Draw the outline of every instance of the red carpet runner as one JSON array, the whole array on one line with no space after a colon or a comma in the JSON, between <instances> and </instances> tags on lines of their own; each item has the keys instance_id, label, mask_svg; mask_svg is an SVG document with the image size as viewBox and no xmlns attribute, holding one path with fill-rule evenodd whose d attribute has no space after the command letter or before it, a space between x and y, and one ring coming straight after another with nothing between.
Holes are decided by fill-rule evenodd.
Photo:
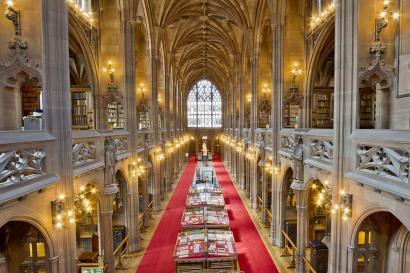
<instances>
[{"instance_id":1,"label":"red carpet runner","mask_svg":"<svg viewBox=\"0 0 410 273\"><path fill-rule=\"evenodd\" d=\"M137 270L137 273L172 273L174 265L173 262L173 252L178 233L181 231L180 223L185 206L185 202L194 176L197 162L193 156L189 161L172 196L157 228Z\"/></svg>"},{"instance_id":2,"label":"red carpet runner","mask_svg":"<svg viewBox=\"0 0 410 273\"><path fill-rule=\"evenodd\" d=\"M226 204L230 219L230 226L235 238L238 254L240 270L246 273L276 273L278 272L268 252L238 194L222 162L216 157L214 164L218 180L221 184ZM196 166L196 159L191 158L187 166L181 176L180 180L148 247L137 270L137 273L172 273L174 266L172 257L177 235L180 231L180 223L185 206L185 202L189 191L189 187L193 179Z\"/></svg>"},{"instance_id":3,"label":"red carpet runner","mask_svg":"<svg viewBox=\"0 0 410 273\"><path fill-rule=\"evenodd\" d=\"M214 158L214 165L217 178L222 188L223 194L225 199L226 207L230 217L230 228L234 235L237 249L240 269L246 273L275 273L279 272L259 235L259 234L240 197L223 164L219 158Z\"/></svg>"}]
</instances>

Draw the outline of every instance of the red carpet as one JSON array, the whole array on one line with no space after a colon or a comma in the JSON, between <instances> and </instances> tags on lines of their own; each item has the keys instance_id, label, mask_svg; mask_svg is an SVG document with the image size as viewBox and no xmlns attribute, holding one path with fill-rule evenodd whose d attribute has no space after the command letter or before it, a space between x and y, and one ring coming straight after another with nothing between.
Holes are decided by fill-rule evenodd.
<instances>
[{"instance_id":1,"label":"red carpet","mask_svg":"<svg viewBox=\"0 0 410 273\"><path fill-rule=\"evenodd\" d=\"M231 231L233 231L237 247L240 270L246 273L277 273L278 271L269 254L238 194L223 164L219 158L214 158L214 165L218 180L222 187L227 209L229 214ZM185 202L189 191L189 187L193 179L197 162L195 158L191 158L187 166L182 174L179 182L148 247L137 270L137 273L172 273L174 268L173 259L173 252L176 241L177 235L180 231L180 223L185 206Z\"/></svg>"},{"instance_id":2,"label":"red carpet","mask_svg":"<svg viewBox=\"0 0 410 273\"><path fill-rule=\"evenodd\" d=\"M230 228L234 235L238 252L238 257L240 269L246 273L275 273L279 272L271 258L256 228L243 203L220 158L215 157L213 162L218 180L221 186L230 218Z\"/></svg>"},{"instance_id":3,"label":"red carpet","mask_svg":"<svg viewBox=\"0 0 410 273\"><path fill-rule=\"evenodd\" d=\"M181 229L180 224L185 207L185 203L195 172L197 161L195 157L191 157L185 169L182 174L178 184L169 202L158 226L137 270L137 273L172 273L174 268L173 259L173 252L177 237L177 236Z\"/></svg>"}]
</instances>

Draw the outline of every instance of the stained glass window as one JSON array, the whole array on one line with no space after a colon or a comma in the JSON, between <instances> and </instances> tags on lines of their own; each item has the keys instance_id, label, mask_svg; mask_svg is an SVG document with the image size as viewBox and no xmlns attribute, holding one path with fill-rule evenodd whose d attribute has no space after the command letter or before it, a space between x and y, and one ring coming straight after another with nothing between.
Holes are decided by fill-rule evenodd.
<instances>
[{"instance_id":1,"label":"stained glass window","mask_svg":"<svg viewBox=\"0 0 410 273\"><path fill-rule=\"evenodd\" d=\"M218 128L222 127L222 103L220 94L216 87L208 80L201 80L193 87L189 93L188 98L187 104L188 108L188 127Z\"/></svg>"}]
</instances>

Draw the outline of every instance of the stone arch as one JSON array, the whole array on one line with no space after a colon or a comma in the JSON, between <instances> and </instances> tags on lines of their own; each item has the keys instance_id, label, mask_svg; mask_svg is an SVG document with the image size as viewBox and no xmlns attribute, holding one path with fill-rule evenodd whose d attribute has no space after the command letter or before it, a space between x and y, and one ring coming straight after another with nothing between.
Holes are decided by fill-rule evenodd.
<instances>
[{"instance_id":1,"label":"stone arch","mask_svg":"<svg viewBox=\"0 0 410 273\"><path fill-rule=\"evenodd\" d=\"M57 253L53 243L53 237L46 224L44 224L38 217L26 216L16 216L10 217L1 222L0 223L0 229L4 226L9 222L24 222L29 224L33 226L40 231L40 232L44 237L47 243L48 249L49 254L50 258L57 256Z\"/></svg>"},{"instance_id":2,"label":"stone arch","mask_svg":"<svg viewBox=\"0 0 410 273\"><path fill-rule=\"evenodd\" d=\"M351 253L349 261L350 272L366 272L374 270L378 267L378 272L384 273L391 272L405 272L409 271L410 249L408 246L410 238L410 232L403 222L392 212L388 209L375 207L364 212L357 220L353 227L350 239L350 247Z\"/></svg>"},{"instance_id":3,"label":"stone arch","mask_svg":"<svg viewBox=\"0 0 410 273\"><path fill-rule=\"evenodd\" d=\"M330 79L323 79L323 84L327 83L326 87L330 87L335 84L331 82L332 72L334 75L334 66L330 71L326 69L325 64L326 61L333 56L333 62L334 64L335 32L335 18L333 17L326 23L318 36L317 41L313 48L309 63L307 65L306 81L306 85L304 97L305 102L306 120L307 124L311 127L313 127L313 93L317 78L319 74L321 68L325 68L322 74L328 77L330 74ZM328 125L333 129L333 122ZM330 128L328 127L321 127L322 128ZM324 88L325 86L319 86ZM329 107L333 107L330 104ZM334 91L330 92L333 94Z\"/></svg>"}]
</instances>

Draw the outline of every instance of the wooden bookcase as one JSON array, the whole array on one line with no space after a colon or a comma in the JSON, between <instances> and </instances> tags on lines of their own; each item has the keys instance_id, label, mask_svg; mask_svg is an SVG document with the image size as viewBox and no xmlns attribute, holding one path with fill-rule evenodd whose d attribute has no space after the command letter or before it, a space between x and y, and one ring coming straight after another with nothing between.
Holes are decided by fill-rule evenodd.
<instances>
[{"instance_id":1,"label":"wooden bookcase","mask_svg":"<svg viewBox=\"0 0 410 273\"><path fill-rule=\"evenodd\" d=\"M312 114L312 128L333 128L333 113L334 105L333 107L334 99L333 88L325 88L321 89L314 89L313 93Z\"/></svg>"},{"instance_id":2,"label":"wooden bookcase","mask_svg":"<svg viewBox=\"0 0 410 273\"><path fill-rule=\"evenodd\" d=\"M90 127L89 116L89 109L88 105L90 104L88 95L91 91L86 88L71 88L72 110L72 129L88 129L92 128L92 124Z\"/></svg>"},{"instance_id":3,"label":"wooden bookcase","mask_svg":"<svg viewBox=\"0 0 410 273\"><path fill-rule=\"evenodd\" d=\"M297 119L299 112L300 105L298 104L293 103L289 103L284 106L283 118L284 120L284 128L295 128L295 127L297 123Z\"/></svg>"},{"instance_id":4,"label":"wooden bookcase","mask_svg":"<svg viewBox=\"0 0 410 273\"><path fill-rule=\"evenodd\" d=\"M22 87L21 91L22 99L22 116L25 116L32 115L32 113L40 109L40 98L41 90L40 88L30 87Z\"/></svg>"},{"instance_id":5,"label":"wooden bookcase","mask_svg":"<svg viewBox=\"0 0 410 273\"><path fill-rule=\"evenodd\" d=\"M108 122L109 126L113 129L123 129L124 127L125 120L124 113L124 109L122 104L118 102L114 101L114 102L108 104L107 107L107 114Z\"/></svg>"},{"instance_id":6,"label":"wooden bookcase","mask_svg":"<svg viewBox=\"0 0 410 273\"><path fill-rule=\"evenodd\" d=\"M361 88L359 92L360 93L359 110L360 125L360 129L374 129L375 127L375 93L373 89L371 88Z\"/></svg>"}]
</instances>

